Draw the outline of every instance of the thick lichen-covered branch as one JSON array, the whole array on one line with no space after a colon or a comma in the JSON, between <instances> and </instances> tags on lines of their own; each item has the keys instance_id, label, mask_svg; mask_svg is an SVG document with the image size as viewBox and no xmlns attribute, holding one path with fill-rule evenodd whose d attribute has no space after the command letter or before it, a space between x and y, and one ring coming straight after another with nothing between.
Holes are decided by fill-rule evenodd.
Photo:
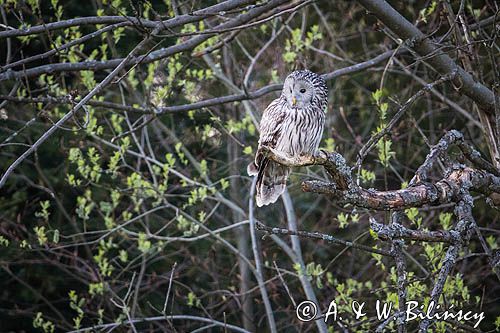
<instances>
[{"instance_id":1,"label":"thick lichen-covered branch","mask_svg":"<svg viewBox=\"0 0 500 333\"><path fill-rule=\"evenodd\" d=\"M432 147L424 162L416 171L407 188L395 190L383 191L363 188L353 181L351 170L342 156L337 153L318 152L315 156L306 156L292 157L286 156L270 148L266 148L267 157L279 163L289 166L298 166L319 165L324 167L333 180L329 182L319 181L306 181L301 185L304 191L332 195L336 202L374 210L393 210L392 222L387 225L377 222L374 218L370 218L370 226L380 240L392 242L390 254L396 262L398 296L400 304L399 313L404 315L407 292L407 273L404 252L405 240L421 242L441 242L450 244L443 258L430 295L432 301L437 303L444 290L444 286L456 263L461 249L468 244L472 231L477 229L472 213L473 202L471 192L477 192L487 195L500 193L500 182L499 171L490 163L480 156L482 155L465 141L463 136L460 132L453 130L446 133L436 145ZM438 205L447 203L454 204L457 221L451 230L440 230L432 231L411 229L403 225L403 209L428 205ZM469 161L470 166L450 160L448 152L452 146L457 146L462 153L461 162ZM430 175L439 161L445 166L445 170L439 180L432 181ZM498 273L498 257L487 251L493 272ZM398 332L406 332L405 319L397 315ZM420 321L419 332L426 332L432 321L427 319ZM301 232L303 237L327 239L314 233ZM276 228L269 228L272 233L287 233L287 231Z\"/></svg>"},{"instance_id":2,"label":"thick lichen-covered branch","mask_svg":"<svg viewBox=\"0 0 500 333\"><path fill-rule=\"evenodd\" d=\"M460 236L456 231L446 231L442 230L432 231L426 231L410 229L398 223L394 223L389 225L385 225L377 222L374 218L370 218L370 226L372 230L376 232L378 237L383 240L400 239L404 239L413 241L436 242L441 242L452 243L458 240Z\"/></svg>"},{"instance_id":3,"label":"thick lichen-covered branch","mask_svg":"<svg viewBox=\"0 0 500 333\"><path fill-rule=\"evenodd\" d=\"M421 207L425 205L439 205L445 203L458 202L464 188L487 195L494 193L500 193L500 179L495 168L480 156L478 152L468 145L464 143L462 134L457 131L450 131L433 147L424 162L417 170L414 179L410 182L410 186L404 189L384 191L363 188L354 181L350 169L342 155L334 152L330 153L323 151L314 156L289 157L268 147L266 153L268 157L278 163L289 166L299 166L322 165L332 178L332 182L315 181L305 181L302 185L303 191L321 193L332 195L340 204L350 204L359 207L377 210L399 210L414 207ZM455 142L465 152L464 157L469 159L473 164L485 167L488 171L456 163L450 165L440 180L433 182L428 181L428 175L438 161Z\"/></svg>"}]
</instances>

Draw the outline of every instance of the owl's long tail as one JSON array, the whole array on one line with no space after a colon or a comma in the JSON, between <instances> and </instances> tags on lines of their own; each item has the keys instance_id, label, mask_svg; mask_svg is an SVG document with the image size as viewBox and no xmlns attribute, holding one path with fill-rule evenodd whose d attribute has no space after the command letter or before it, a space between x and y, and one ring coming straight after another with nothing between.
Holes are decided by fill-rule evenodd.
<instances>
[{"instance_id":1,"label":"owl's long tail","mask_svg":"<svg viewBox=\"0 0 500 333\"><path fill-rule=\"evenodd\" d=\"M250 176L257 176L256 189L256 203L258 207L275 203L281 194L285 191L287 178L291 171L289 167L284 166L265 158L260 161L259 166L252 162L247 168L247 171Z\"/></svg>"}]
</instances>

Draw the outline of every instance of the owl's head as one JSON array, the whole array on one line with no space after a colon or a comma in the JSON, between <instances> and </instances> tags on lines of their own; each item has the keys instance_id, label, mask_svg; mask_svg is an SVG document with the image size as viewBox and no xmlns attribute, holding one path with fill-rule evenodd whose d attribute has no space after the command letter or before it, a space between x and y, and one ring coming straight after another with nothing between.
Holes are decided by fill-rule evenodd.
<instances>
[{"instance_id":1,"label":"owl's head","mask_svg":"<svg viewBox=\"0 0 500 333\"><path fill-rule=\"evenodd\" d=\"M302 70L298 71L295 71L288 75L284 84L282 94L285 98L290 108L296 108L300 109L308 107L312 104L317 103L316 107L321 107L326 102L327 94L327 87L324 79L320 76L308 70Z\"/></svg>"}]
</instances>

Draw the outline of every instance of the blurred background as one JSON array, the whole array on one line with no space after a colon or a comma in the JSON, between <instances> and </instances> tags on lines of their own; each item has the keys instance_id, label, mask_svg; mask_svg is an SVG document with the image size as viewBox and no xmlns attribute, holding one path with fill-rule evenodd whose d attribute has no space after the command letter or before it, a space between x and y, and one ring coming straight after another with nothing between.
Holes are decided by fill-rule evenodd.
<instances>
[{"instance_id":1,"label":"blurred background","mask_svg":"<svg viewBox=\"0 0 500 333\"><path fill-rule=\"evenodd\" d=\"M259 331L302 332L331 331L373 332L381 323L375 318L374 301L397 302L395 261L389 257L316 239L266 234L249 227L249 196L252 179L245 172L257 148L259 120L265 107L280 94L280 85L291 70L306 68L321 74L329 74L329 106L321 148L343 154L349 166L355 166L364 143L388 124L400 108L426 85L443 77L428 63L356 1L227 1L226 9L195 12L219 4L215 1L174 0L158 1L93 0L89 1L5 1L1 2L0 63L0 168L2 175L35 141L56 126L56 130L8 176L0 191L0 332L45 332L77 330L171 332L238 330ZM496 137L472 100L457 92L452 82L442 81L413 101L396 125L368 152L353 173L362 187L388 191L406 187L434 144L450 129L456 129L489 160L494 162ZM484 85L498 93L499 81L499 5L494 1L389 1L393 7L434 41L439 52L446 53ZM339 204L333 197L301 191L302 180L330 180L322 167L294 168L286 195L274 205L254 210L255 219L268 226L319 232L380 249L391 249L370 230L369 217L388 224L390 214ZM476 330L470 322L439 322L431 326L432 332L495 331L500 327L499 284L479 239L475 236L463 250L447 280L440 303L485 314L486 318ZM404 251L407 260L408 300L427 302L448 246L442 243L407 242ZM452 204L406 209L404 223L409 229L448 230L456 223ZM486 203L485 196L475 192L473 214L489 250L498 250L499 212ZM341 312L348 312L339 323L300 322L295 315L295 305L314 296L323 312L335 298ZM132 65L126 66L83 108L71 114L73 107L107 76L146 37ZM357 320L349 309L351 300L367 301L368 316ZM159 20L169 21L161 30L152 32ZM395 332L395 321L383 329ZM416 330L418 322L412 322L408 331ZM70 112L67 122L55 124ZM441 179L439 168L431 179Z\"/></svg>"}]
</instances>

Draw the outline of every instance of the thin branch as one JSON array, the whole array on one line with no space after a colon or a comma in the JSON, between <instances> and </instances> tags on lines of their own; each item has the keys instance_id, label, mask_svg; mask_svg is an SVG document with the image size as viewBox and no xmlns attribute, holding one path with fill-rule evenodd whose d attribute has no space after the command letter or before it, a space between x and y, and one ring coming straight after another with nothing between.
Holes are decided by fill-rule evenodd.
<instances>
[{"instance_id":1,"label":"thin branch","mask_svg":"<svg viewBox=\"0 0 500 333\"><path fill-rule=\"evenodd\" d=\"M94 88L69 112L64 116L53 126L46 132L27 150L10 165L0 180L0 189L4 185L9 175L14 171L16 167L44 142L63 124L72 117L74 113L84 106L90 100L106 86L110 83L115 76L125 67L136 61L135 54L139 52L149 41L153 35L162 29L165 25L159 24L151 34L137 45L123 60L119 59L113 60L118 63L116 68L100 83ZM231 27L249 21L267 11L278 6L287 1L283 0L273 0L260 7L256 8L238 16L238 18L217 26L221 28ZM163 51L163 56L167 56L184 50L191 49L209 38L209 35L195 37L184 43L170 47Z\"/></svg>"},{"instance_id":2,"label":"thin branch","mask_svg":"<svg viewBox=\"0 0 500 333\"><path fill-rule=\"evenodd\" d=\"M405 316L406 312L407 290L407 267L405 257L403 251L404 245L404 241L400 239L393 239L392 244L391 252L393 255L396 263L397 283L398 298L399 308L397 315L398 333L406 333L406 320ZM391 224L395 226L395 223Z\"/></svg>"},{"instance_id":3,"label":"thin branch","mask_svg":"<svg viewBox=\"0 0 500 333\"><path fill-rule=\"evenodd\" d=\"M185 112L230 103L259 98L268 94L282 89L282 84L272 84L250 92L230 95L212 98L192 103L182 105L168 106L161 107L156 110L127 106L121 104L91 100L87 104L94 106L139 113L154 113L159 115L169 113ZM338 69L322 75L326 80L332 80L340 77L357 73L367 68L374 66L390 57L394 51L389 51L363 62L350 66ZM64 104L69 103L69 99L62 97L37 97L33 98L9 96L5 95L0 95L0 99L4 99L16 103L28 103L35 102ZM89 66L89 62L84 62L85 66ZM147 58L141 63L148 63ZM85 67L86 70L91 67Z\"/></svg>"},{"instance_id":4,"label":"thin branch","mask_svg":"<svg viewBox=\"0 0 500 333\"><path fill-rule=\"evenodd\" d=\"M195 316L187 315L170 315L166 316L161 316L141 318L137 318L120 322L98 325L94 326L71 331L67 333L80 333L98 330L111 329L125 325L146 322L156 322L176 320L187 320L196 321L213 324L222 328L229 329L236 332L246 333L250 333L250 332L240 327L230 324L212 319Z\"/></svg>"},{"instance_id":5,"label":"thin branch","mask_svg":"<svg viewBox=\"0 0 500 333\"><path fill-rule=\"evenodd\" d=\"M471 228L475 223L472 214L472 198L468 195L464 195L462 200L457 205L455 209L455 214L458 218L458 222L455 228L460 235L456 242L449 247L442 261L442 265L441 267L433 288L431 292L431 298L430 300L437 304L444 288L445 283L455 264L460 250L465 243L469 240ZM420 322L419 333L426 333L431 322L428 318L431 318L436 309L434 307L428 317ZM467 186L465 186L465 191L467 191Z\"/></svg>"},{"instance_id":6,"label":"thin branch","mask_svg":"<svg viewBox=\"0 0 500 333\"><path fill-rule=\"evenodd\" d=\"M266 313L267 320L269 325L269 330L274 333L277 332L276 321L275 323L274 315L267 291L265 286L264 281L262 270L262 264L261 253L258 247L258 241L256 235L256 223L260 223L254 219L254 199L257 177L254 177L251 187L251 192L249 198L248 206L249 212L248 214L250 223L250 232L252 245L252 249L254 257L255 263L255 274L264 305Z\"/></svg>"},{"instance_id":7,"label":"thin branch","mask_svg":"<svg viewBox=\"0 0 500 333\"><path fill-rule=\"evenodd\" d=\"M224 15L224 12L253 3L255 1L247 0L230 0L192 12L188 14L176 16L174 18L162 21L151 21L146 19L129 16L93 16L77 18L40 25L22 29L17 29L0 32L0 39L10 37L26 36L76 26L91 25L125 23L131 25L145 27L154 29L160 26L160 29L156 33L179 26L199 21L211 16L219 16Z\"/></svg>"},{"instance_id":8,"label":"thin branch","mask_svg":"<svg viewBox=\"0 0 500 333\"><path fill-rule=\"evenodd\" d=\"M368 141L360 150L358 154L358 158L356 163L355 168L359 167L368 154L378 142L379 140L390 132L412 104L419 98L427 92L431 90L436 86L442 83L452 79L455 75L453 72L452 74L446 75L431 83L426 85L410 98L400 107L396 113L389 122L383 129L372 136Z\"/></svg>"},{"instance_id":9,"label":"thin branch","mask_svg":"<svg viewBox=\"0 0 500 333\"><path fill-rule=\"evenodd\" d=\"M164 305L162 311L163 314L166 315L166 310L168 302L172 284L174 272L177 265L177 262L175 262L171 270L167 292L165 298Z\"/></svg>"},{"instance_id":10,"label":"thin branch","mask_svg":"<svg viewBox=\"0 0 500 333\"><path fill-rule=\"evenodd\" d=\"M150 37L148 37L139 43L119 65L100 83L95 87L78 103L55 124L51 127L28 149L12 163L2 176L0 180L0 188L2 188L10 174L14 171L16 167L30 155L43 143L62 125L70 118L91 99L110 83L115 76L126 66L128 61L148 42Z\"/></svg>"},{"instance_id":11,"label":"thin branch","mask_svg":"<svg viewBox=\"0 0 500 333\"><path fill-rule=\"evenodd\" d=\"M0 75L0 81L38 76L45 73L52 73L72 71L90 70L94 71L113 68L122 63L125 59L114 59L106 61L88 61L72 63L60 63L45 65L20 71L8 71ZM192 50L197 46L204 42L217 33L213 32L208 34L199 35L179 44L175 45L139 56L127 56L127 66L132 66L140 64L146 64L166 58L174 54ZM258 17L264 13L287 2L286 0L272 0L262 6L253 9L225 23L217 25L213 30L232 28L250 21ZM179 26L191 22L192 16L183 20L175 18L170 20L168 27ZM149 35L148 41L159 31L165 28L164 22L160 22L154 31ZM235 3L244 3L248 1L233 1L226 2Z\"/></svg>"},{"instance_id":12,"label":"thin branch","mask_svg":"<svg viewBox=\"0 0 500 333\"><path fill-rule=\"evenodd\" d=\"M330 235L325 234L317 232L300 231L296 231L275 227L269 227L260 222L256 222L256 228L258 229L272 234L293 235L306 238L317 239L328 241L328 242L365 251L391 257L394 256L388 251L382 250L359 244L343 240Z\"/></svg>"},{"instance_id":13,"label":"thin branch","mask_svg":"<svg viewBox=\"0 0 500 333\"><path fill-rule=\"evenodd\" d=\"M292 250L296 253L296 258L292 262L299 264L301 268L301 271L298 275L307 299L319 305L318 299L315 293L311 282L308 277L304 272L306 272L306 266L304 261L299 237L291 234L290 238L292 245ZM286 189L281 197L284 204L288 227L291 232L298 232L297 224L297 220L291 197L288 191ZM315 320L315 324L319 333L327 333L328 331L326 324L323 320ZM321 309L318 309L317 318L321 318L323 314Z\"/></svg>"},{"instance_id":14,"label":"thin branch","mask_svg":"<svg viewBox=\"0 0 500 333\"><path fill-rule=\"evenodd\" d=\"M481 83L477 81L467 72L453 61L447 54L441 53L436 53L437 48L431 40L397 11L387 2L382 0L358 0L359 3L372 13L398 36L404 40L410 41L409 45L413 49L420 55L424 57L433 54L426 61L444 75L456 73L452 81L457 90L466 95L478 104L482 109L491 114L495 111L495 100L498 99L491 90Z\"/></svg>"},{"instance_id":15,"label":"thin branch","mask_svg":"<svg viewBox=\"0 0 500 333\"><path fill-rule=\"evenodd\" d=\"M79 38L71 40L71 41L60 46L50 50L44 53L39 54L26 58L20 60L0 67L0 72L3 72L11 68L31 62L42 59L44 59L58 53L63 50L67 49L75 45L81 44L104 33L126 25L126 22L123 22L112 25L110 25L96 31Z\"/></svg>"}]
</instances>

